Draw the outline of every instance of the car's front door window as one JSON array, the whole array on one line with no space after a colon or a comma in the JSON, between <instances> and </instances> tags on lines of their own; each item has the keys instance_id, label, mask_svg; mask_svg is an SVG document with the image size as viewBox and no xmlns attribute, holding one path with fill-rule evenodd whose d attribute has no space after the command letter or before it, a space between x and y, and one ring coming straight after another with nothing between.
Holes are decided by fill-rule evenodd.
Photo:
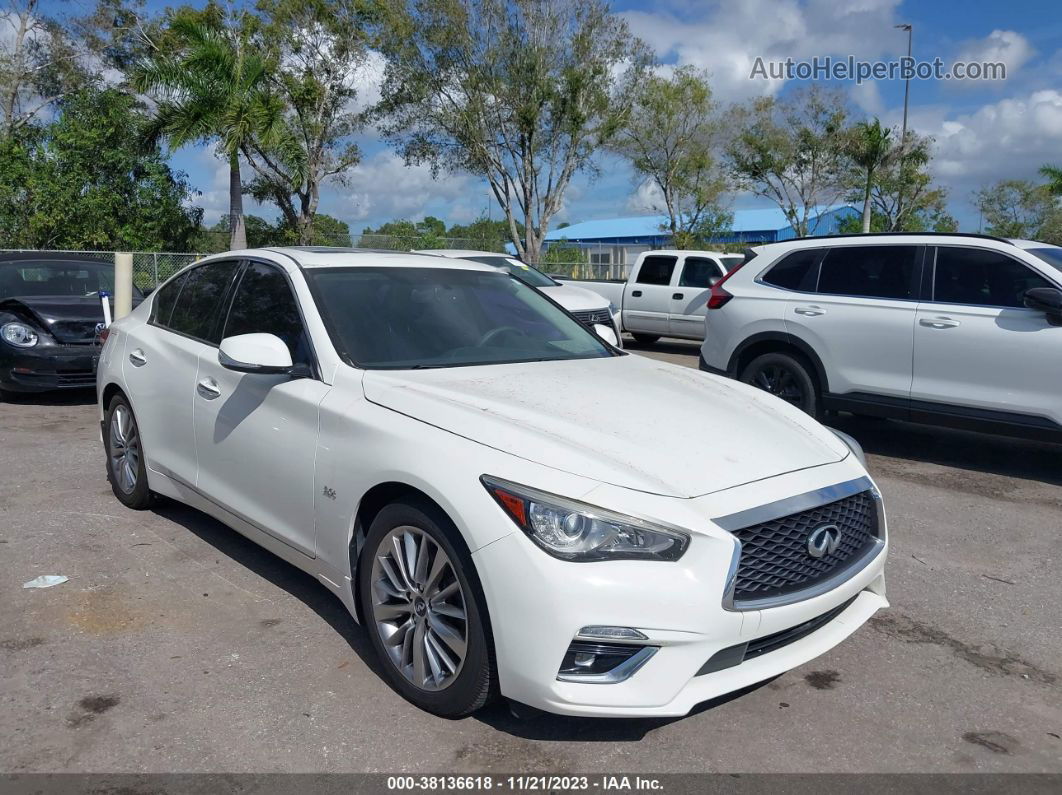
<instances>
[{"instance_id":1,"label":"car's front door window","mask_svg":"<svg viewBox=\"0 0 1062 795\"><path fill-rule=\"evenodd\" d=\"M933 298L935 302L978 306L1019 308L1024 306L1024 295L1027 290L1038 287L1053 287L1048 281L1025 265L999 252L969 247L943 246L937 248Z\"/></svg>"},{"instance_id":2,"label":"car's front door window","mask_svg":"<svg viewBox=\"0 0 1062 795\"><path fill-rule=\"evenodd\" d=\"M266 333L276 335L288 346L293 363L310 366L312 358L308 339L296 301L286 277L275 267L261 263L249 263L240 280L226 321L223 337L254 333Z\"/></svg>"}]
</instances>

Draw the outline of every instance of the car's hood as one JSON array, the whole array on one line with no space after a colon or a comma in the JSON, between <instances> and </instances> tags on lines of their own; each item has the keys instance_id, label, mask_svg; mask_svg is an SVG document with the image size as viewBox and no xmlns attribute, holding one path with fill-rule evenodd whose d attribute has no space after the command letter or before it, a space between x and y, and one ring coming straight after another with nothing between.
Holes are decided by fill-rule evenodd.
<instances>
[{"instance_id":1,"label":"car's hood","mask_svg":"<svg viewBox=\"0 0 1062 795\"><path fill-rule=\"evenodd\" d=\"M101 301L98 296L20 296L0 301L0 311L12 311L27 318L49 332L60 343L79 343L92 342L95 338L97 324L105 321ZM139 304L142 299L134 297L133 306Z\"/></svg>"},{"instance_id":2,"label":"car's hood","mask_svg":"<svg viewBox=\"0 0 1062 795\"><path fill-rule=\"evenodd\" d=\"M789 404L746 385L678 366L631 355L614 358L397 371L368 371L362 383L370 401L493 448L551 467L617 486L668 496L695 497L778 474L839 461L850 452L832 433Z\"/></svg>"},{"instance_id":3,"label":"car's hood","mask_svg":"<svg viewBox=\"0 0 1062 795\"><path fill-rule=\"evenodd\" d=\"M608 299L588 289L567 284L538 288L568 311L581 311L605 308L610 304Z\"/></svg>"}]
</instances>

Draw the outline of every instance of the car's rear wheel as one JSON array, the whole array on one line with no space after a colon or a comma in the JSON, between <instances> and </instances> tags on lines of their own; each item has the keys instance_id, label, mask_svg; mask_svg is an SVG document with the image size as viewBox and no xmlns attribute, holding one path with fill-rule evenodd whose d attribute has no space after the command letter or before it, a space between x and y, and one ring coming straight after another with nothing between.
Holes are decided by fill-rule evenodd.
<instances>
[{"instance_id":1,"label":"car's rear wheel","mask_svg":"<svg viewBox=\"0 0 1062 795\"><path fill-rule=\"evenodd\" d=\"M656 335L640 333L632 333L634 340L641 344L652 344L656 342L660 339L660 335Z\"/></svg>"},{"instance_id":2,"label":"car's rear wheel","mask_svg":"<svg viewBox=\"0 0 1062 795\"><path fill-rule=\"evenodd\" d=\"M495 688L496 673L481 591L468 550L447 517L426 501L412 500L389 504L377 514L369 530L359 564L359 585L361 609L372 643L394 689L417 706L440 716L455 718L470 714L484 705Z\"/></svg>"},{"instance_id":3,"label":"car's rear wheel","mask_svg":"<svg viewBox=\"0 0 1062 795\"><path fill-rule=\"evenodd\" d=\"M819 397L817 387L807 366L800 359L785 353L775 352L761 355L752 360L743 370L739 380L760 388L792 404L812 416L817 416L819 408Z\"/></svg>"},{"instance_id":4,"label":"car's rear wheel","mask_svg":"<svg viewBox=\"0 0 1062 795\"><path fill-rule=\"evenodd\" d=\"M117 394L110 402L105 419L104 442L107 459L107 474L114 494L123 504L132 509L141 510L148 508L152 502L152 494L149 489L142 443L138 426L131 407L125 397Z\"/></svg>"}]
</instances>

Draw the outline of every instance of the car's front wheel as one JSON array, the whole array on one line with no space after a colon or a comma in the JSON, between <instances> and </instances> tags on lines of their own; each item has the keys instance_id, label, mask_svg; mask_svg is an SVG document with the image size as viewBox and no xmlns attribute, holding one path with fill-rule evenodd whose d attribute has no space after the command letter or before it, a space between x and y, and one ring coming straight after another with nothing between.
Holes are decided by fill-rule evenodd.
<instances>
[{"instance_id":1,"label":"car's front wheel","mask_svg":"<svg viewBox=\"0 0 1062 795\"><path fill-rule=\"evenodd\" d=\"M152 494L149 489L142 443L138 426L131 407L124 396L116 395L109 404L104 422L104 443L107 460L107 475L114 494L123 504L132 509L141 510L148 508L152 502Z\"/></svg>"},{"instance_id":2,"label":"car's front wheel","mask_svg":"<svg viewBox=\"0 0 1062 795\"><path fill-rule=\"evenodd\" d=\"M359 584L361 609L372 643L394 688L416 706L443 717L457 718L483 707L495 688L496 672L481 591L470 556L455 527L444 514L428 502L414 499L385 506L372 522L359 563Z\"/></svg>"},{"instance_id":3,"label":"car's front wheel","mask_svg":"<svg viewBox=\"0 0 1062 795\"><path fill-rule=\"evenodd\" d=\"M761 355L752 360L744 369L739 377L742 382L758 387L792 404L812 416L817 416L819 406L818 391L808 367L799 359L786 353L776 352Z\"/></svg>"}]
</instances>

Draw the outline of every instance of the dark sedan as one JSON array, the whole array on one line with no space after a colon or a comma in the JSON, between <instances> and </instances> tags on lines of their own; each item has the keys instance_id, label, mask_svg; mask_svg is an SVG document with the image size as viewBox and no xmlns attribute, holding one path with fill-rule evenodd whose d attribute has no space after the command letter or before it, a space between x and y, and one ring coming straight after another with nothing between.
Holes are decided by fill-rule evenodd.
<instances>
[{"instance_id":1,"label":"dark sedan","mask_svg":"<svg viewBox=\"0 0 1062 795\"><path fill-rule=\"evenodd\" d=\"M99 336L105 320L99 291L114 292L114 263L102 255L48 254L0 254L0 392L34 392L95 386L95 371L100 347ZM143 294L133 287L133 305L143 300Z\"/></svg>"}]
</instances>

